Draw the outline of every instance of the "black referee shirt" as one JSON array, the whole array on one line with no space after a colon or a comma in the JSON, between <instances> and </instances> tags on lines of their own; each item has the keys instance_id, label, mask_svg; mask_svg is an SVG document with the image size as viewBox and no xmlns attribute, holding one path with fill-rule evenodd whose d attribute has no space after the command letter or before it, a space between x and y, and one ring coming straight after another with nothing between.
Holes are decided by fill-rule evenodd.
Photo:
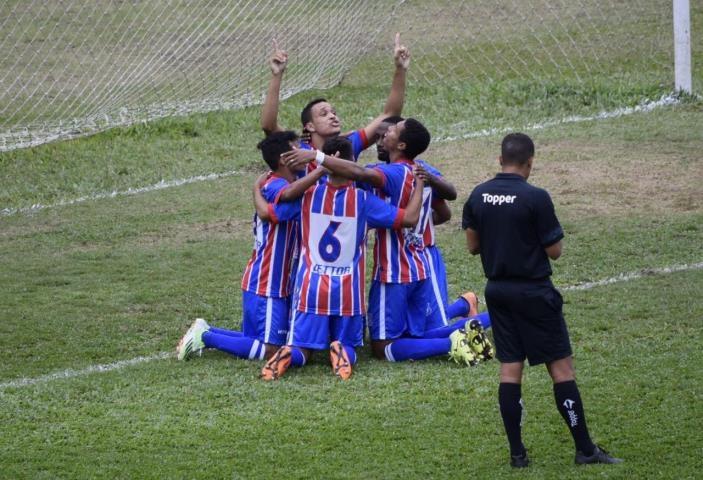
<instances>
[{"instance_id":1,"label":"black referee shirt","mask_svg":"<svg viewBox=\"0 0 703 480\"><path fill-rule=\"evenodd\" d=\"M480 253L485 275L490 280L531 280L544 279L550 276L552 272L549 259L544 249L562 239L564 235L562 228L555 214L553 203L547 191L529 184L521 175L507 173L498 173L495 178L476 186L463 207L462 229L470 228L478 233L480 244Z\"/></svg>"}]
</instances>

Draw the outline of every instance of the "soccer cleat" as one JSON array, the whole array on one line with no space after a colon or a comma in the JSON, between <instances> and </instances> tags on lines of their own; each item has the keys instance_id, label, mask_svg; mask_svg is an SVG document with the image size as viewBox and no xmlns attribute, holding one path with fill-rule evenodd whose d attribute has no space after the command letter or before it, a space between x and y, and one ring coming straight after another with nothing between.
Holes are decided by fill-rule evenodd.
<instances>
[{"instance_id":1,"label":"soccer cleat","mask_svg":"<svg viewBox=\"0 0 703 480\"><path fill-rule=\"evenodd\" d=\"M338 341L335 341L330 344L330 360L334 374L342 380L348 380L352 374L352 366L347 353L342 344Z\"/></svg>"},{"instance_id":2,"label":"soccer cleat","mask_svg":"<svg viewBox=\"0 0 703 480\"><path fill-rule=\"evenodd\" d=\"M457 329L450 335L451 347L449 354L449 358L460 364L465 364L470 366L474 366L479 363L479 361L467 340L466 335L463 329Z\"/></svg>"},{"instance_id":3,"label":"soccer cleat","mask_svg":"<svg viewBox=\"0 0 703 480\"><path fill-rule=\"evenodd\" d=\"M469 312L467 316L471 318L471 317L475 317L479 313L478 309L478 305L479 301L477 295L470 291L469 291L460 296L469 304Z\"/></svg>"},{"instance_id":4,"label":"soccer cleat","mask_svg":"<svg viewBox=\"0 0 703 480\"><path fill-rule=\"evenodd\" d=\"M478 320L473 319L466 322L465 327L461 331L466 332L467 341L474 352L477 359L481 361L487 361L493 358L493 348L483 328Z\"/></svg>"},{"instance_id":5,"label":"soccer cleat","mask_svg":"<svg viewBox=\"0 0 703 480\"><path fill-rule=\"evenodd\" d=\"M194 322L197 325L205 331L211 330L210 329L210 327L208 323L202 318L196 318Z\"/></svg>"},{"instance_id":6,"label":"soccer cleat","mask_svg":"<svg viewBox=\"0 0 703 480\"><path fill-rule=\"evenodd\" d=\"M516 468L524 468L528 467L530 462L526 450L522 454L518 455L511 455L510 463L511 467Z\"/></svg>"},{"instance_id":7,"label":"soccer cleat","mask_svg":"<svg viewBox=\"0 0 703 480\"><path fill-rule=\"evenodd\" d=\"M602 448L596 445L593 454L587 457L582 451L577 451L575 455L575 464L579 465L590 464L618 464L623 462L623 460L618 458L613 457L606 451Z\"/></svg>"},{"instance_id":8,"label":"soccer cleat","mask_svg":"<svg viewBox=\"0 0 703 480\"><path fill-rule=\"evenodd\" d=\"M287 346L283 346L277 350L273 356L268 360L262 369L260 374L260 378L266 381L271 381L276 380L283 376L291 364L292 358L292 353L291 348Z\"/></svg>"},{"instance_id":9,"label":"soccer cleat","mask_svg":"<svg viewBox=\"0 0 703 480\"><path fill-rule=\"evenodd\" d=\"M209 325L202 319L198 318L193 323L179 342L176 349L178 360L188 360L197 351L201 356L205 346L202 337L203 333L209 330Z\"/></svg>"}]
</instances>

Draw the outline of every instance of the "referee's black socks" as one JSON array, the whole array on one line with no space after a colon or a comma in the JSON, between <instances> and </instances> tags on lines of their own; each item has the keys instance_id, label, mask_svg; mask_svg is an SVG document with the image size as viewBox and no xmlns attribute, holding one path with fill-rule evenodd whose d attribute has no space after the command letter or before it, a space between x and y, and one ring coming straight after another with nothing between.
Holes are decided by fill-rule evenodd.
<instances>
[{"instance_id":1,"label":"referee's black socks","mask_svg":"<svg viewBox=\"0 0 703 480\"><path fill-rule=\"evenodd\" d=\"M587 428L585 415L579 391L575 381L574 380L554 384L553 386L555 399L557 408L564 419L573 437L575 444L577 450L588 456L593 454L595 447L591 439Z\"/></svg>"},{"instance_id":2,"label":"referee's black socks","mask_svg":"<svg viewBox=\"0 0 703 480\"><path fill-rule=\"evenodd\" d=\"M521 422L522 414L521 393L521 384L511 383L500 383L498 395L500 411L510 446L511 455L516 456L525 454L525 448L521 439Z\"/></svg>"}]
</instances>

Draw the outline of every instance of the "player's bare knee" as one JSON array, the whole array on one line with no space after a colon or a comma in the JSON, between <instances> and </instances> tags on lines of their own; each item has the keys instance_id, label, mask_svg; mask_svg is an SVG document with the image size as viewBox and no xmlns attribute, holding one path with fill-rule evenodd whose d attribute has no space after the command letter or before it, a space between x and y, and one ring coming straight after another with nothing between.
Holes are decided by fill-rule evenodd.
<instances>
[{"instance_id":1,"label":"player's bare knee","mask_svg":"<svg viewBox=\"0 0 703 480\"><path fill-rule=\"evenodd\" d=\"M385 351L385 347L391 342L383 341L375 341L371 343L372 353L374 357L379 360L385 360L386 358Z\"/></svg>"},{"instance_id":2,"label":"player's bare knee","mask_svg":"<svg viewBox=\"0 0 703 480\"><path fill-rule=\"evenodd\" d=\"M280 347L279 345L267 344L265 346L265 351L264 356L265 360L269 360L275 353Z\"/></svg>"},{"instance_id":3,"label":"player's bare knee","mask_svg":"<svg viewBox=\"0 0 703 480\"><path fill-rule=\"evenodd\" d=\"M522 375L524 366L524 362L511 362L507 363L501 363L500 368L500 383L515 383L520 384L522 380Z\"/></svg>"},{"instance_id":4,"label":"player's bare knee","mask_svg":"<svg viewBox=\"0 0 703 480\"><path fill-rule=\"evenodd\" d=\"M547 369L554 383L560 383L575 380L575 371L573 365L573 360L571 356L547 363Z\"/></svg>"}]
</instances>

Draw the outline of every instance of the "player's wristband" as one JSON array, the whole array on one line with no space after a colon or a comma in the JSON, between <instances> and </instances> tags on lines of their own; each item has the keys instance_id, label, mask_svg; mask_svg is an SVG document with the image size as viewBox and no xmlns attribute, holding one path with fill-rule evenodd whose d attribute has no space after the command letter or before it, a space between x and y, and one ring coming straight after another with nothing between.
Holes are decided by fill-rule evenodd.
<instances>
[{"instance_id":1,"label":"player's wristband","mask_svg":"<svg viewBox=\"0 0 703 480\"><path fill-rule=\"evenodd\" d=\"M325 155L322 151L318 150L316 150L316 154L315 159L318 165L321 166L323 165L325 159Z\"/></svg>"}]
</instances>

